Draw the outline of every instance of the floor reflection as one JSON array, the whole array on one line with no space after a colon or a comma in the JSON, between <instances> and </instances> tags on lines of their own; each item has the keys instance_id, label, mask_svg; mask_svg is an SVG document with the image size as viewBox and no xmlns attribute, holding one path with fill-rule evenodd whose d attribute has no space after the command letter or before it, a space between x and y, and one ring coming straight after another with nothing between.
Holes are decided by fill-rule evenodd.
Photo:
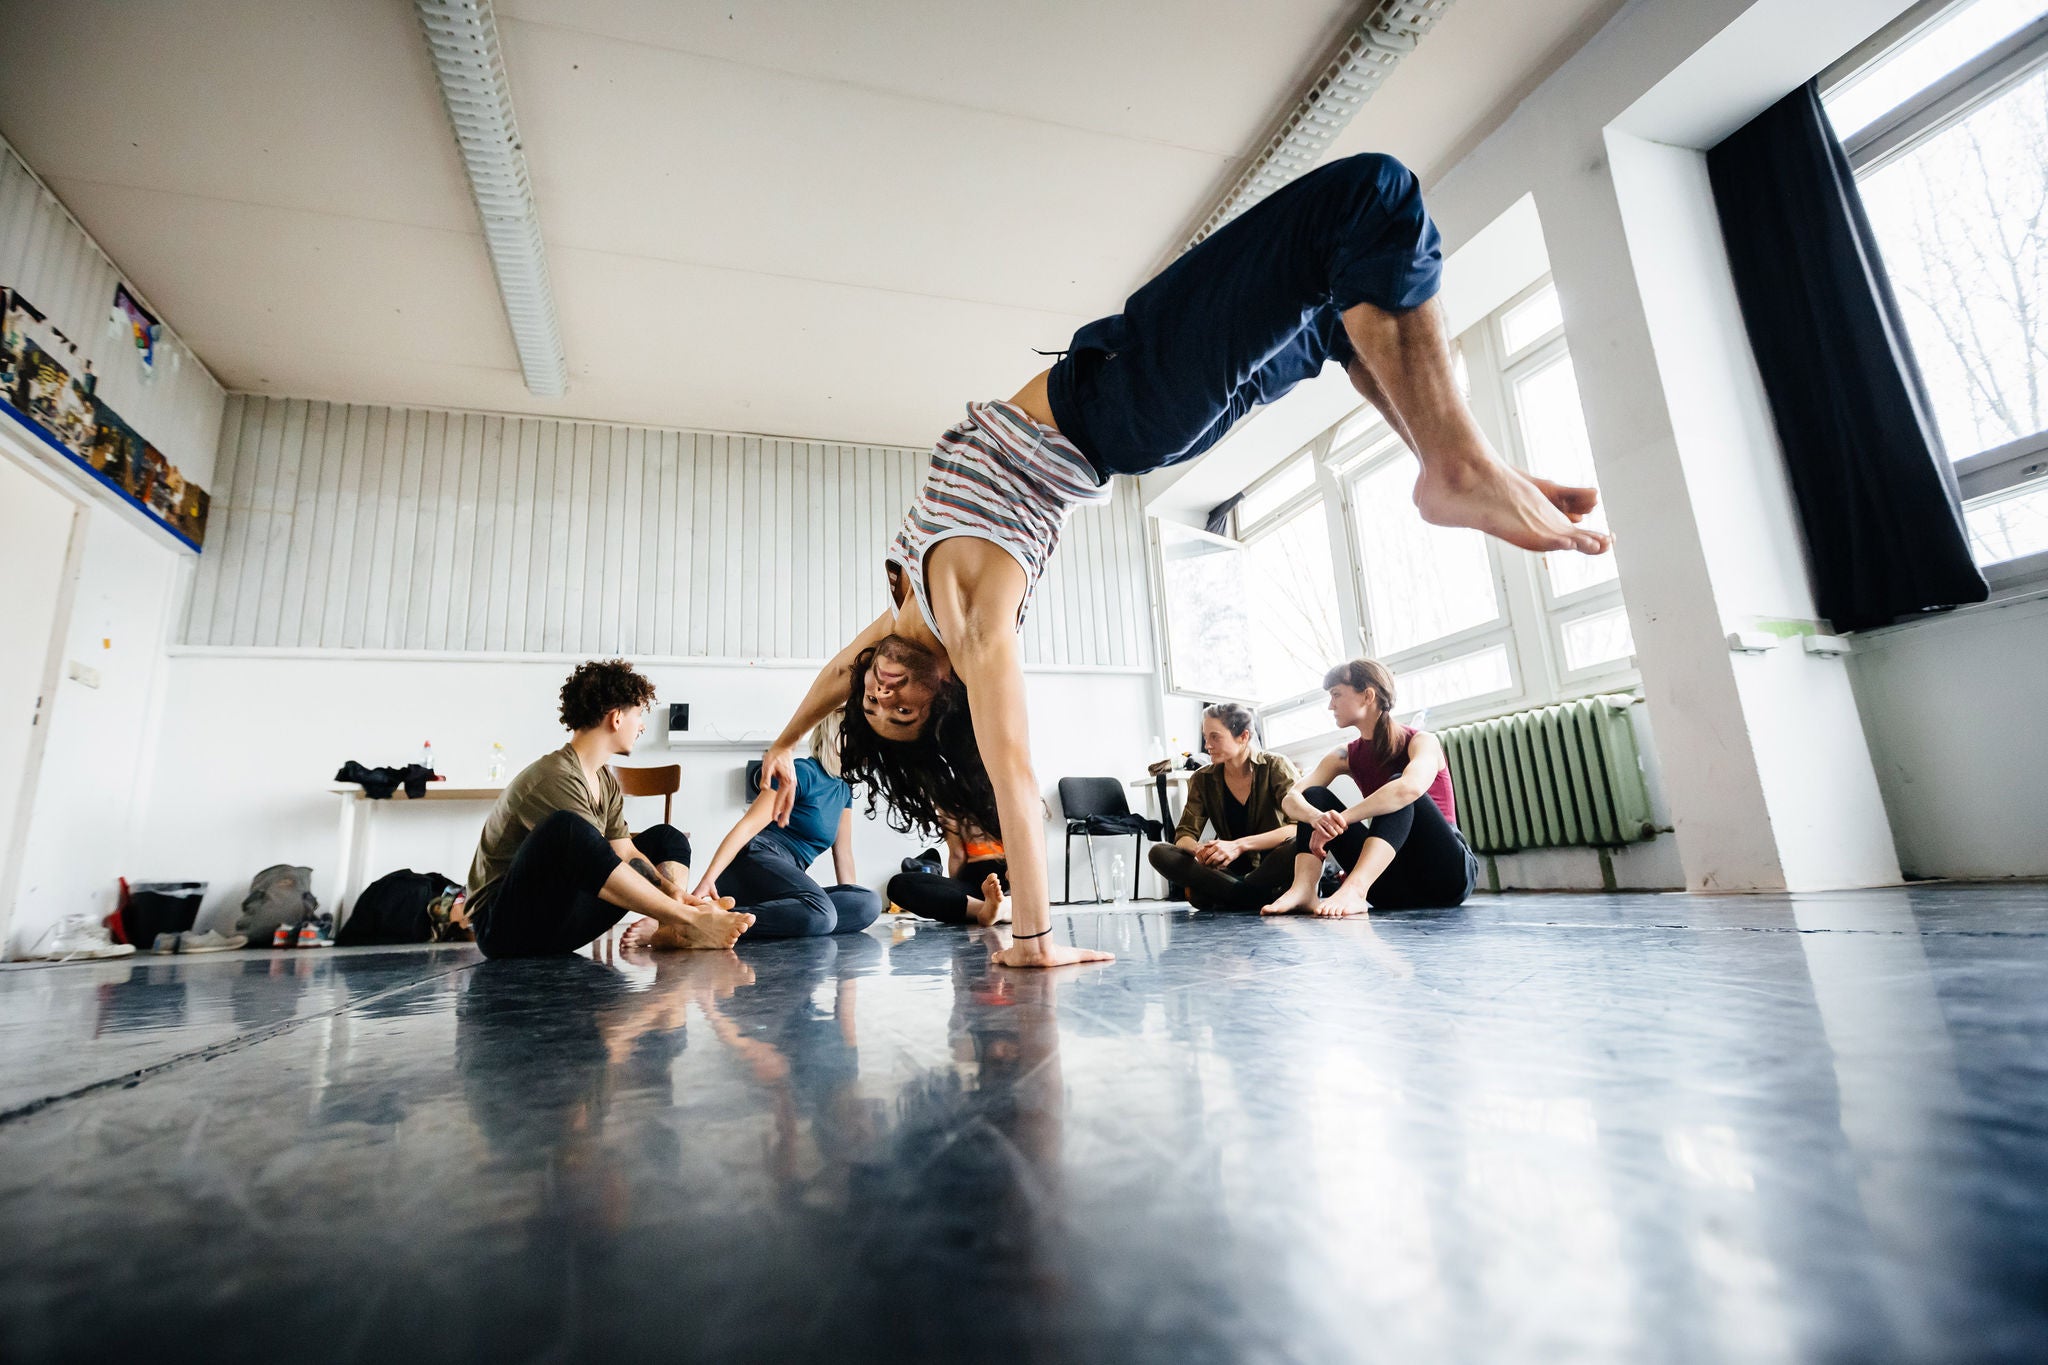
<instances>
[{"instance_id":1,"label":"floor reflection","mask_svg":"<svg viewBox=\"0 0 2048 1365\"><path fill-rule=\"evenodd\" d=\"M1061 933L1120 954L1117 964L1034 975L991 968L988 933L886 925L867 935L686 953L480 964L472 953L327 954L0 975L0 1039L19 1044L0 1080L60 1098L0 1124L0 1359L148 1353L165 1339L237 1343L253 1358L582 1358L616 1354L736 1359L1871 1360L2039 1358L2048 1342L2048 991L2047 894L1929 889L1827 898L1528 898L1338 925L1154 912L1063 916ZM68 1099L57 1059L89 1078L141 1061L158 1069Z\"/></svg>"}]
</instances>

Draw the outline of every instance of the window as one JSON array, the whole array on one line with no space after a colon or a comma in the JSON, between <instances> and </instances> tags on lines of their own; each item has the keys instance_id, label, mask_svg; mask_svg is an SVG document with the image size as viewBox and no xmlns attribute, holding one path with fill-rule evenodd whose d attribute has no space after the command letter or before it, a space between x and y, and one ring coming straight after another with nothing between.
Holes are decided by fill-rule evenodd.
<instances>
[{"instance_id":1,"label":"window","mask_svg":"<svg viewBox=\"0 0 2048 1365\"><path fill-rule=\"evenodd\" d=\"M1397 709L1405 720L1438 725L1631 684L1634 645L1612 557L1529 556L1472 531L1431 526L1419 519L1412 500L1418 461L1372 407L1363 404L1247 488L1234 509L1235 540L1162 523L1157 544L1167 604L1169 687L1195 696L1244 698L1258 705L1268 746L1306 746L1332 735L1320 679L1331 664L1364 653L1392 669L1398 685ZM1456 374L1482 427L1507 461L1561 481L1594 484L1593 458L1555 289L1546 279L1533 285L1456 340Z\"/></svg>"},{"instance_id":2,"label":"window","mask_svg":"<svg viewBox=\"0 0 2048 1365\"><path fill-rule=\"evenodd\" d=\"M1249 621L1254 697L1263 704L1319 691L1321 678L1333 662L1345 656L1325 507L1319 497L1287 513L1247 542L1249 600L1254 604Z\"/></svg>"},{"instance_id":3,"label":"window","mask_svg":"<svg viewBox=\"0 0 2048 1365\"><path fill-rule=\"evenodd\" d=\"M1204 697L1248 701L1256 699L1250 652L1250 604L1243 588L1243 547L1235 542L1168 521L1155 521L1155 544L1165 610L1168 680L1171 690Z\"/></svg>"},{"instance_id":4,"label":"window","mask_svg":"<svg viewBox=\"0 0 2048 1365\"><path fill-rule=\"evenodd\" d=\"M1826 89L1824 102L1857 171L1859 188L1931 399L1938 432L1958 475L1974 555L1987 568L2048 551L2042 528L2048 502L2048 214L2048 19L2039 0L1974 0L1909 12L1902 35L1883 35Z\"/></svg>"}]
</instances>

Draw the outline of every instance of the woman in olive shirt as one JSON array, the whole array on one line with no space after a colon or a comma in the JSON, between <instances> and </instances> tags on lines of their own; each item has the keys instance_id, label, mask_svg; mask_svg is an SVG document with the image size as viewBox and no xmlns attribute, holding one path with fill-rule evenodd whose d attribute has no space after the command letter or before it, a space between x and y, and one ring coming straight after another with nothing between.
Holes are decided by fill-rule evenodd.
<instances>
[{"instance_id":1,"label":"woman in olive shirt","mask_svg":"<svg viewBox=\"0 0 2048 1365\"><path fill-rule=\"evenodd\" d=\"M1198 909L1256 910L1291 882L1294 822L1282 812L1281 802L1299 781L1299 771L1283 756L1258 749L1252 734L1252 711L1236 703L1216 703L1203 709L1203 746L1214 761L1194 774L1172 843L1153 846L1149 861L1169 882L1188 887L1189 901ZM1214 827L1216 838L1199 839L1206 824Z\"/></svg>"}]
</instances>

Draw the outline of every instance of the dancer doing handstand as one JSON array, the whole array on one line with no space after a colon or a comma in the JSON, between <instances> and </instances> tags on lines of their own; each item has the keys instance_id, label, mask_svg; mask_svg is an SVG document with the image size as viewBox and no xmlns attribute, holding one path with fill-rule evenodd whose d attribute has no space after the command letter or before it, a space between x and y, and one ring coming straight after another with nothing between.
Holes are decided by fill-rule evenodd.
<instances>
[{"instance_id":1,"label":"dancer doing handstand","mask_svg":"<svg viewBox=\"0 0 2048 1365\"><path fill-rule=\"evenodd\" d=\"M1422 469L1413 496L1425 521L1479 529L1527 550L1605 553L1608 537L1573 524L1593 509L1597 494L1525 475L1497 459L1456 387L1441 310L1433 302L1440 283L1441 245L1412 172L1390 157L1363 154L1327 165L1282 188L1174 262L1128 300L1122 312L1083 326L1060 359L1007 402L969 404L965 420L939 438L926 482L884 558L894 605L831 659L763 760L782 818L795 795L793 752L805 732L834 708L847 708L847 777L881 797L901 824L935 827L939 809L973 818L1009 847L1015 940L994 958L1001 965L1046 967L1110 956L1052 942L1040 790L1032 768L1017 630L1067 514L1078 504L1107 500L1111 475L1137 475L1199 457L1254 405L1269 404L1334 360L1416 454Z\"/></svg>"}]
</instances>

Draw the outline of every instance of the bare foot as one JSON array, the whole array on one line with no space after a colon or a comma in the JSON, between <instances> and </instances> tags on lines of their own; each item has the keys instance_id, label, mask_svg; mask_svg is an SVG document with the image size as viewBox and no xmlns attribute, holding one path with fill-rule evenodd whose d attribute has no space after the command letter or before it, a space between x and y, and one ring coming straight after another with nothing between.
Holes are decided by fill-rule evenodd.
<instances>
[{"instance_id":1,"label":"bare foot","mask_svg":"<svg viewBox=\"0 0 2048 1365\"><path fill-rule=\"evenodd\" d=\"M1312 890L1291 886L1273 901L1261 907L1260 914L1265 915L1278 915L1304 909L1314 912L1317 906L1317 900Z\"/></svg>"},{"instance_id":2,"label":"bare foot","mask_svg":"<svg viewBox=\"0 0 2048 1365\"><path fill-rule=\"evenodd\" d=\"M661 946L656 941L663 926L653 919L644 917L634 920L620 936L619 945L621 949L632 949Z\"/></svg>"},{"instance_id":3,"label":"bare foot","mask_svg":"<svg viewBox=\"0 0 2048 1365\"><path fill-rule=\"evenodd\" d=\"M1470 527L1530 551L1577 550L1590 556L1607 552L1612 539L1601 532L1576 528L1572 523L1590 511L1597 501L1597 490L1568 487L1532 478L1502 463L1490 459L1468 462L1446 469L1443 464L1425 469L1415 485L1414 500L1424 520L1439 526Z\"/></svg>"},{"instance_id":4,"label":"bare foot","mask_svg":"<svg viewBox=\"0 0 2048 1365\"><path fill-rule=\"evenodd\" d=\"M1341 886L1329 896L1322 899L1313 912L1319 917L1335 918L1366 915L1369 909L1366 895L1347 886Z\"/></svg>"},{"instance_id":5,"label":"bare foot","mask_svg":"<svg viewBox=\"0 0 2048 1365\"><path fill-rule=\"evenodd\" d=\"M1010 919L1004 893L998 874L990 873L984 880L981 887L982 910L975 917L978 923L987 926Z\"/></svg>"},{"instance_id":6,"label":"bare foot","mask_svg":"<svg viewBox=\"0 0 2048 1365\"><path fill-rule=\"evenodd\" d=\"M666 926L658 933L652 946L691 949L730 949L755 921L754 915L727 910L685 906L681 912L686 918L680 926ZM660 939L672 933L675 941L665 944ZM729 901L721 900L721 905L730 905Z\"/></svg>"}]
</instances>

